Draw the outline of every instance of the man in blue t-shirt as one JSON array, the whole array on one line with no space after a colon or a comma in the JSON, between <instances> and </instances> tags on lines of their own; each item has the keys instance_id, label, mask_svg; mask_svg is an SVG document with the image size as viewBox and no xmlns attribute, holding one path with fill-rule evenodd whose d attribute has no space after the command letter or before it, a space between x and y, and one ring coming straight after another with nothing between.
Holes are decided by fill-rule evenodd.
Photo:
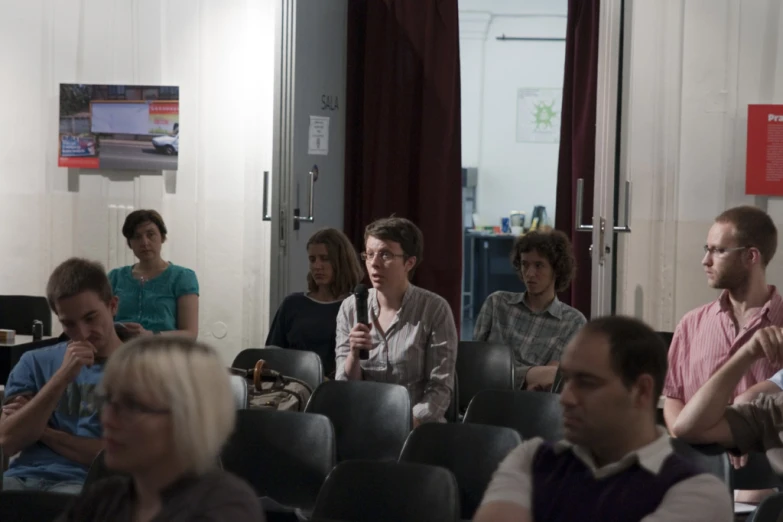
<instances>
[{"instance_id":1,"label":"man in blue t-shirt","mask_svg":"<svg viewBox=\"0 0 783 522\"><path fill-rule=\"evenodd\" d=\"M3 490L31 489L70 493L78 493L81 489L91 462L103 447L96 391L102 377L105 361L121 344L113 323L117 302L103 268L99 263L73 257L59 265L50 276L47 286L47 299L70 341L25 353L10 374L5 390L5 399L0 417L0 446L6 455L17 455L3 477Z\"/></svg>"}]
</instances>

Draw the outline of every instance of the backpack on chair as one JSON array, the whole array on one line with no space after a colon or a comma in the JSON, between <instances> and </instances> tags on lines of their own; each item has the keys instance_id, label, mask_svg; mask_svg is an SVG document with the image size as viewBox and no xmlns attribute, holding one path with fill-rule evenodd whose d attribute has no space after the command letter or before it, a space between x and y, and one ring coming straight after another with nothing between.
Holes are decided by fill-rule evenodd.
<instances>
[{"instance_id":1,"label":"backpack on chair","mask_svg":"<svg viewBox=\"0 0 783 522\"><path fill-rule=\"evenodd\" d=\"M279 372L265 367L265 360L259 359L253 369L244 370L237 368L228 368L232 374L243 376L248 387L248 398L246 407L250 409L266 409L286 411L303 411L312 393L311 387L304 381L288 376L283 375Z\"/></svg>"}]
</instances>

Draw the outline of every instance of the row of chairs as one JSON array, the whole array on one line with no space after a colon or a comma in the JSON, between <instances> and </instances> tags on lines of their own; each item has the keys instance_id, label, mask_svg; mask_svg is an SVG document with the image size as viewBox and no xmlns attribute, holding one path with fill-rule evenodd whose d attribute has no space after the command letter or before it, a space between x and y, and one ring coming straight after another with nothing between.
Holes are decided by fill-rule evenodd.
<instances>
[{"instance_id":1,"label":"row of chairs","mask_svg":"<svg viewBox=\"0 0 783 522\"><path fill-rule=\"evenodd\" d=\"M273 498L276 505L287 507L283 511L297 509L319 516L326 513L317 509L319 503L335 501L334 485L324 490L326 479L336 472L335 466L358 461L380 463L394 461L423 464L443 468L453 474L462 518L470 519L498 463L523 439L547 434L541 431L553 422L559 425L558 415L525 423L520 430L508 426L508 419L523 418L535 403L549 401L552 395L532 392L485 391L478 394L469 407L463 424L426 424L406 434L401 444L392 439L377 439L377 434L386 427L384 419L397 418L397 424L409 425L410 406L407 393L397 394L403 388L395 385L363 382L326 382L313 393L315 400L305 413L250 410L239 410L237 427L222 456L223 467L250 481L260 497ZM715 446L693 447L674 439L675 450L726 481L728 489L739 487L722 448ZM367 510L397 503L382 490L358 494L356 481L347 494L353 503L360 502ZM382 418L371 419L370 424L359 422L352 415L334 416L334 406L361 416L366 405L380 399L384 413ZM474 412L481 412L486 408L478 404L506 404L507 413L494 417L507 427L471 423L486 416L474 416ZM754 455L745 471L755 482L744 484L742 488L761 488L776 485L762 480L755 462L769 465L762 455ZM88 477L88 483L106 475L97 460ZM56 501L51 499L30 508L42 509ZM0 514L4 513L3 504L9 504L6 494L0 502ZM768 480L780 481L770 470ZM512 400L523 396L527 401ZM362 392L374 388L373 394ZM399 452L389 449L401 446ZM364 519L346 518L351 521Z\"/></svg>"},{"instance_id":2,"label":"row of chairs","mask_svg":"<svg viewBox=\"0 0 783 522\"><path fill-rule=\"evenodd\" d=\"M448 421L456 421L459 415L464 413L473 397L480 391L489 389L510 390L514 388L515 375L513 353L509 346L497 343L476 341L460 341L457 352L455 388L450 410L446 416ZM244 369L253 368L259 359L265 359L267 367L306 382L314 389L324 381L323 368L320 358L314 352L284 349L269 346L265 348L251 348L242 350L235 358L231 366Z\"/></svg>"}]
</instances>

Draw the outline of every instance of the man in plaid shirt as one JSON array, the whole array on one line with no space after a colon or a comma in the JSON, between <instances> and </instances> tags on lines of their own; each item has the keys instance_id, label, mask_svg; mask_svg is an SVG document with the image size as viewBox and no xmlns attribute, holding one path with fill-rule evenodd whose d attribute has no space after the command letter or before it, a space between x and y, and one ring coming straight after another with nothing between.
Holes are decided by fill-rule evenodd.
<instances>
[{"instance_id":1,"label":"man in plaid shirt","mask_svg":"<svg viewBox=\"0 0 783 522\"><path fill-rule=\"evenodd\" d=\"M539 390L550 390L553 384L563 349L574 335L587 321L582 313L558 300L556 293L567 289L575 273L575 261L570 241L564 233L553 230L548 232L533 231L518 237L512 248L511 261L521 280L525 283L527 291L522 293L499 291L490 295L485 302L476 320L474 339L478 341L490 341L505 344L513 348L515 363L515 387L522 389Z\"/></svg>"}]
</instances>

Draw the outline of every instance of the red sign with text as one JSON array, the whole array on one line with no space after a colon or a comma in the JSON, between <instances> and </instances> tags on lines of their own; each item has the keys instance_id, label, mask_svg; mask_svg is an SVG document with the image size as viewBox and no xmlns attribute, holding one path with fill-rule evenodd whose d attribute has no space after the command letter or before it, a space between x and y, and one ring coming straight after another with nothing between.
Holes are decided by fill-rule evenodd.
<instances>
[{"instance_id":1,"label":"red sign with text","mask_svg":"<svg viewBox=\"0 0 783 522\"><path fill-rule=\"evenodd\" d=\"M748 123L746 173L746 194L778 196L783 195L783 105L748 105Z\"/></svg>"}]
</instances>

